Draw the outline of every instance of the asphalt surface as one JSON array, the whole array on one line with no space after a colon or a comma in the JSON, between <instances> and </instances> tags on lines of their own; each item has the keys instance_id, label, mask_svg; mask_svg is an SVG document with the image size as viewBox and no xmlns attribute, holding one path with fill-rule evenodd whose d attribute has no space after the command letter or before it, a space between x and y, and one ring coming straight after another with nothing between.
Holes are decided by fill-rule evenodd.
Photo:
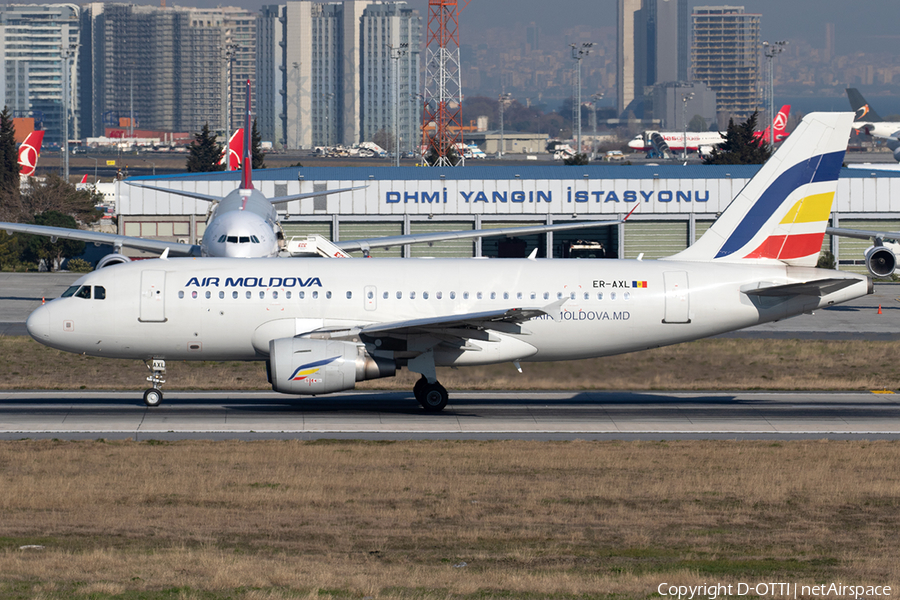
<instances>
[{"instance_id":1,"label":"asphalt surface","mask_svg":"<svg viewBox=\"0 0 900 600\"><path fill-rule=\"evenodd\" d=\"M409 393L352 392L317 398L297 399L269 392L169 392L162 406L151 409L143 405L140 392L0 392L0 439L41 438L82 439L310 439L333 438L374 439L523 439L544 440L607 439L900 439L900 402L895 394L859 393L718 392L709 393L560 392L452 392L450 404L440 414L424 413Z\"/></svg>"}]
</instances>

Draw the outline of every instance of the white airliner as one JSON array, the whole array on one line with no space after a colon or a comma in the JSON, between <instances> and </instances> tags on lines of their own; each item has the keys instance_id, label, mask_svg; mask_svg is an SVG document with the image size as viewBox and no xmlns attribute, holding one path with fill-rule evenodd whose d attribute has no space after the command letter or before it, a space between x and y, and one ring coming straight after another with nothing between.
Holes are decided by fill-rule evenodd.
<instances>
[{"instance_id":1,"label":"white airliner","mask_svg":"<svg viewBox=\"0 0 900 600\"><path fill-rule=\"evenodd\" d=\"M866 249L864 253L865 264L868 270L874 277L887 278L894 274L900 264L900 232L849 229L837 227L827 227L826 234L859 239L872 239L873 245Z\"/></svg>"},{"instance_id":2,"label":"white airliner","mask_svg":"<svg viewBox=\"0 0 900 600\"><path fill-rule=\"evenodd\" d=\"M240 162L242 173L240 187L222 198L183 190L177 190L126 181L132 185L210 202L214 205L199 245L97 232L38 225L0 222L0 229L12 233L24 233L64 239L72 239L91 243L113 245L115 252L104 257L97 263L97 269L131 261L120 251L124 247L162 253L168 256L192 256L246 258L267 258L288 255L276 208L294 200L355 190L360 188L345 188L299 194L268 199L252 185L251 135L243 135L243 158ZM326 256L348 258L350 251L361 250L366 254L373 248L483 237L512 237L540 233L599 227L620 224L621 220L606 221L584 221L560 224L486 230L450 231L345 241L332 243L321 239L316 247ZM248 80L245 131L251 131L250 84ZM235 165L234 154L230 141L228 154Z\"/></svg>"},{"instance_id":3,"label":"white airliner","mask_svg":"<svg viewBox=\"0 0 900 600\"><path fill-rule=\"evenodd\" d=\"M885 139L888 147L893 153L895 160L900 161L900 122L885 121L866 101L857 88L848 88L846 92L851 106L856 113L856 117L853 127L862 133L878 138Z\"/></svg>"},{"instance_id":4,"label":"white airliner","mask_svg":"<svg viewBox=\"0 0 900 600\"><path fill-rule=\"evenodd\" d=\"M147 406L161 403L166 360L224 360L265 361L273 390L289 394L316 395L352 389L357 381L392 376L401 366L422 375L412 392L426 411L442 410L449 395L436 379L436 367L579 359L624 353L688 341L794 316L872 293L872 280L864 276L815 268L830 213L852 121L852 113L812 113L804 121L695 244L666 260L392 259L369 260L181 258L125 263L84 275L60 297L35 310L26 321L29 334L40 343L72 353L148 361L151 386L143 395Z\"/></svg>"}]
</instances>

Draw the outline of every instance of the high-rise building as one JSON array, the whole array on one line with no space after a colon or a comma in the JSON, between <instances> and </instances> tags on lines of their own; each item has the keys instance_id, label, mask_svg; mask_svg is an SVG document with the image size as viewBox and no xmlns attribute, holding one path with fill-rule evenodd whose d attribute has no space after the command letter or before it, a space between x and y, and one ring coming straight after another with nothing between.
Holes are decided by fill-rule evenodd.
<instances>
[{"instance_id":1,"label":"high-rise building","mask_svg":"<svg viewBox=\"0 0 900 600\"><path fill-rule=\"evenodd\" d=\"M687 80L689 76L688 40L689 34L687 0L618 0L618 89L619 113L625 112L635 99L641 100L647 88L660 83Z\"/></svg>"},{"instance_id":2,"label":"high-rise building","mask_svg":"<svg viewBox=\"0 0 900 600\"><path fill-rule=\"evenodd\" d=\"M694 79L705 83L717 94L718 110L737 119L745 119L760 106L759 80L760 76L759 56L761 15L745 13L742 6L699 6L694 9L693 17L692 74Z\"/></svg>"},{"instance_id":3,"label":"high-rise building","mask_svg":"<svg viewBox=\"0 0 900 600\"><path fill-rule=\"evenodd\" d=\"M7 94L11 81L22 83L23 70L27 71L28 108L19 109L30 111L46 130L44 144L63 144L64 101L69 101L69 137L74 137L79 128L79 109L73 91L78 89L79 20L80 8L74 4L18 5L7 4L0 7L0 55L5 63L4 74ZM68 82L69 94L64 94L64 82ZM18 66L10 66L18 61Z\"/></svg>"},{"instance_id":4,"label":"high-rise building","mask_svg":"<svg viewBox=\"0 0 900 600\"><path fill-rule=\"evenodd\" d=\"M14 116L24 116L30 113L30 105L28 79L28 62L24 60L9 60L0 55L0 74L3 78L0 88L0 106L9 108Z\"/></svg>"},{"instance_id":5,"label":"high-rise building","mask_svg":"<svg viewBox=\"0 0 900 600\"><path fill-rule=\"evenodd\" d=\"M244 126L247 88L246 82L250 80L252 89L256 89L257 69L257 32L258 14L237 7L221 7L224 17L223 25L224 29L226 54L226 103L230 114L229 123L232 131ZM256 114L256 96L251 92L251 110Z\"/></svg>"},{"instance_id":6,"label":"high-rise building","mask_svg":"<svg viewBox=\"0 0 900 600\"><path fill-rule=\"evenodd\" d=\"M136 6L131 4L91 3L83 6L82 23L82 54L81 69L84 74L80 95L85 124L83 135L103 135L105 127L125 126L176 132L195 132L207 125L213 130L223 130L225 125L226 96L228 92L226 46L229 36L240 44L244 42L240 9L202 9L175 7ZM250 48L250 58L244 61L240 52L236 53L236 77L245 73L245 61L255 69L255 42L252 33L244 44ZM243 91L239 91L234 89L236 99L243 98ZM255 16L249 20L255 25Z\"/></svg>"},{"instance_id":7,"label":"high-rise building","mask_svg":"<svg viewBox=\"0 0 900 600\"><path fill-rule=\"evenodd\" d=\"M276 131L263 130L264 137L271 132L289 148L307 148L337 144L350 145L370 139L373 126L376 132L392 121L386 119L394 105L390 104L395 94L390 85L396 68L400 69L401 88L408 95L418 90L418 49L420 45L420 29L418 12L407 8L405 1L376 3L371 0L348 0L326 3L303 0L280 5L264 7L259 17L257 66L262 74L259 82L268 89L260 89L260 123L276 124ZM401 123L418 122L419 106L406 108L401 97ZM409 53L393 66L389 45L399 48L401 43L408 43Z\"/></svg>"}]
</instances>

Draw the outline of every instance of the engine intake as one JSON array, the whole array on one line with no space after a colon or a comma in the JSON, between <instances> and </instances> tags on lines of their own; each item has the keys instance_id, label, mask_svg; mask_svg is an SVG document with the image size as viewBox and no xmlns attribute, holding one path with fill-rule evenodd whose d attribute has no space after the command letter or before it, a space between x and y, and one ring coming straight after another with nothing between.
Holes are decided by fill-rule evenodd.
<instances>
[{"instance_id":1,"label":"engine intake","mask_svg":"<svg viewBox=\"0 0 900 600\"><path fill-rule=\"evenodd\" d=\"M299 338L282 338L270 341L268 367L270 384L276 392L301 395L315 395L353 389L356 382L384 377L395 376L396 364L391 360L374 357L368 354L364 346L348 342Z\"/></svg>"},{"instance_id":2,"label":"engine intake","mask_svg":"<svg viewBox=\"0 0 900 600\"><path fill-rule=\"evenodd\" d=\"M97 270L114 265L131 262L130 258L117 252L116 253L112 253L105 256L99 260L95 268Z\"/></svg>"},{"instance_id":3,"label":"engine intake","mask_svg":"<svg viewBox=\"0 0 900 600\"><path fill-rule=\"evenodd\" d=\"M875 277L888 277L893 273L897 266L897 259L895 255L891 250L884 246L877 245L871 247L866 250L865 255L866 266L871 274Z\"/></svg>"}]
</instances>

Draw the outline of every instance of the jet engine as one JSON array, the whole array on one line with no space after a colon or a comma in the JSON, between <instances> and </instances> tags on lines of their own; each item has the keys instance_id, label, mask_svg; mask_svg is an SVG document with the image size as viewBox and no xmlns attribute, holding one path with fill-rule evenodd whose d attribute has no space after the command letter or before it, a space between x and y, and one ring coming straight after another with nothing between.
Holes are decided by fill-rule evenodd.
<instances>
[{"instance_id":1,"label":"jet engine","mask_svg":"<svg viewBox=\"0 0 900 600\"><path fill-rule=\"evenodd\" d=\"M364 346L355 343L329 340L298 338L294 337L270 340L267 366L269 381L276 392L301 395L315 395L353 389L356 382L384 377L395 376L396 364L391 360L370 356Z\"/></svg>"},{"instance_id":2,"label":"jet engine","mask_svg":"<svg viewBox=\"0 0 900 600\"><path fill-rule=\"evenodd\" d=\"M876 245L869 248L865 251L865 259L866 265L870 273L875 277L889 277L894 271L897 266L897 259L894 253L888 248L882 245Z\"/></svg>"},{"instance_id":3,"label":"jet engine","mask_svg":"<svg viewBox=\"0 0 900 600\"><path fill-rule=\"evenodd\" d=\"M95 268L97 270L117 264L131 262L130 258L121 254L116 252L105 256L99 260Z\"/></svg>"},{"instance_id":4,"label":"jet engine","mask_svg":"<svg viewBox=\"0 0 900 600\"><path fill-rule=\"evenodd\" d=\"M897 147L893 149L893 156L896 161L900 162L900 145L897 146Z\"/></svg>"}]
</instances>

